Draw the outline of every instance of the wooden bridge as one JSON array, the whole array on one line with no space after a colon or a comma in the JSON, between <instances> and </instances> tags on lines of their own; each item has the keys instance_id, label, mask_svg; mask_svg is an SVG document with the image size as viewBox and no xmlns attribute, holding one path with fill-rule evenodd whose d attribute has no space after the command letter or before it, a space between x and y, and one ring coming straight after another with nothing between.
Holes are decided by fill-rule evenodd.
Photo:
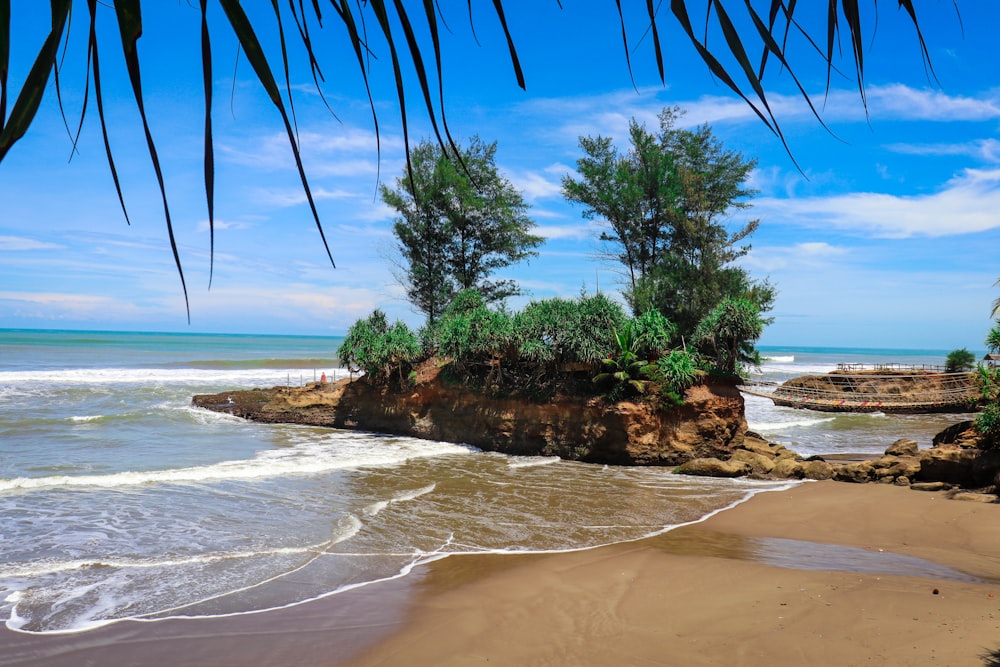
<instances>
[{"instance_id":1,"label":"wooden bridge","mask_svg":"<svg viewBox=\"0 0 1000 667\"><path fill-rule=\"evenodd\" d=\"M829 412L875 412L898 413L963 412L975 411L980 392L969 373L924 373L909 375L895 373L883 375L872 373L852 375L839 371L820 378L832 379L830 389L764 382L740 385L741 393L771 399L775 405ZM935 387L929 389L909 388L905 391L892 386L893 381L919 382L920 379L933 379ZM873 380L878 380L881 387L873 387Z\"/></svg>"}]
</instances>

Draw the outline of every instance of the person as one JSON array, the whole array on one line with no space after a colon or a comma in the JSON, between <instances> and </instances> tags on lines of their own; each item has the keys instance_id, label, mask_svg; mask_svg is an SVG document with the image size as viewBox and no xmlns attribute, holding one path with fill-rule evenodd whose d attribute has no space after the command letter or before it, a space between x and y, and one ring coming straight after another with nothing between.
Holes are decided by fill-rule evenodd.
<instances>
[{"instance_id":1,"label":"person","mask_svg":"<svg viewBox=\"0 0 1000 667\"><path fill-rule=\"evenodd\" d=\"M324 371L321 376L321 384L326 384L327 382L327 377Z\"/></svg>"}]
</instances>

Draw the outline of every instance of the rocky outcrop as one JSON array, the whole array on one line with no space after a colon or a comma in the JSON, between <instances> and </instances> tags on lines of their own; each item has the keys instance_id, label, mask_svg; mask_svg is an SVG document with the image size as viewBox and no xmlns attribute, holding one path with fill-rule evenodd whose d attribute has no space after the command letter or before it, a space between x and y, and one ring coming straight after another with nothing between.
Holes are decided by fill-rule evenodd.
<instances>
[{"instance_id":1,"label":"rocky outcrop","mask_svg":"<svg viewBox=\"0 0 1000 667\"><path fill-rule=\"evenodd\" d=\"M663 465L675 466L697 458L728 459L732 450L742 445L746 428L742 397L733 382L714 379L687 389L682 406L661 409L643 401L610 403L600 397L558 397L543 403L517 398L489 397L464 385L448 383L437 364L421 365L411 386L375 385L363 379L341 381L333 385L313 384L303 388L280 387L193 397L194 405L262 422L283 422L358 429L469 444L482 449L520 455L555 455L566 459L614 464Z\"/></svg>"},{"instance_id":2,"label":"rocky outcrop","mask_svg":"<svg viewBox=\"0 0 1000 667\"><path fill-rule=\"evenodd\" d=\"M436 365L419 367L414 384L404 386L375 386L363 380L343 380L332 385L315 383L302 388L279 387L194 396L194 405L261 422L302 424L359 429L470 444L482 449L519 455L555 455L566 459L614 464L676 466L679 474L776 479L836 480L845 482L893 484L928 491L947 491L949 496L975 502L997 502L1000 485L1000 450L985 447L970 422L959 423L939 433L930 449L918 450L916 441L901 438L888 447L883 456L815 456L807 459L746 429L742 398L733 383L716 380L688 389L682 406L666 409L639 402L608 403L603 398L559 397L543 403L523 399L491 397L445 380Z\"/></svg>"},{"instance_id":3,"label":"rocky outcrop","mask_svg":"<svg viewBox=\"0 0 1000 667\"><path fill-rule=\"evenodd\" d=\"M728 459L699 459L681 466L676 471L681 474L710 475L722 477L749 476L765 478L825 480L830 479L851 483L877 483L898 485L924 491L947 491L949 497L976 502L997 502L1000 491L1000 450L980 448L981 440L969 421L943 431L935 440L936 446L918 451L916 441L902 438L890 445L882 456L849 455L802 458L778 444L768 442L755 433L748 433L741 444L734 448Z\"/></svg>"}]
</instances>

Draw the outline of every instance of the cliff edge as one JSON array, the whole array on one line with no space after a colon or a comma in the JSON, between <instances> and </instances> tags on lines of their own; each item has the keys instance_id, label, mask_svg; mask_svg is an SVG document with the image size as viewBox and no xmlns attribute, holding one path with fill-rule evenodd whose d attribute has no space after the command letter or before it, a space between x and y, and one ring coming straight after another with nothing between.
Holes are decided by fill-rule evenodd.
<instances>
[{"instance_id":1,"label":"cliff edge","mask_svg":"<svg viewBox=\"0 0 1000 667\"><path fill-rule=\"evenodd\" d=\"M711 457L728 458L733 449L741 445L747 428L743 399L734 381L712 378L685 391L683 406L664 408L645 403L622 401L611 404L601 397L558 396L543 403L521 398L487 396L464 385L449 383L433 360L419 367L412 385L373 385L364 378L345 379L332 384L314 383L301 388L279 387L193 396L196 406L260 422L293 423L363 430L469 444L481 449L519 455L546 455L587 462L626 465L678 465L693 459Z\"/></svg>"}]
</instances>

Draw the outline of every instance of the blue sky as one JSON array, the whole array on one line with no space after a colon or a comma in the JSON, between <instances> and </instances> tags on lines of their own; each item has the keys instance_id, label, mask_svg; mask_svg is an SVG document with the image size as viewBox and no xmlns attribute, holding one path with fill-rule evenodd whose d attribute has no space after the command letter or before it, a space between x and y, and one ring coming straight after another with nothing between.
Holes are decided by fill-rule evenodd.
<instances>
[{"instance_id":1,"label":"blue sky","mask_svg":"<svg viewBox=\"0 0 1000 667\"><path fill-rule=\"evenodd\" d=\"M747 106L710 75L665 9L660 28L666 51L666 85L659 83L649 37L639 41L641 12L632 17L634 86L626 66L615 3L530 3L509 3L507 18L526 74L527 92L519 89L490 3L475 3L475 38L463 2L445 10L445 108L452 132L460 140L475 134L498 143L497 161L504 174L525 193L544 243L537 258L506 272L530 293L509 303L515 309L530 299L619 289L617 268L598 259L600 226L562 198L559 183L579 158L578 136L600 134L622 141L632 116L654 128L661 108L676 105L685 110L684 125L709 123L727 146L759 160L751 183L759 192L752 209L732 217L733 228L755 217L762 220L744 264L755 277L768 277L780 292L761 345L796 345L982 349L1000 269L1000 60L990 30L1000 23L1000 2L961 2L961 26L951 2L921 3L921 19L938 81L928 78L912 27L904 15L883 2L866 58L867 118L853 77L835 74L825 96L826 68L805 48L796 49L801 84L812 93L829 131L816 120L786 75L764 82L799 168ZM380 123L381 157L356 62L343 48L324 47L324 91L337 119L322 105L303 66L292 74L303 156L337 268L330 267L300 187L282 125L244 59L234 71L236 46L215 14L216 235L214 280L209 290L209 238L201 172L202 108L198 10L186 2L148 4L140 50L147 108L164 167L168 195L190 295L191 325L187 324L181 289L167 241L162 207L114 34L106 29L101 53L107 114L132 226L120 214L92 100L75 157L51 86L29 135L0 164L0 327L341 335L351 323L377 306L413 325L421 324L392 276L392 213L375 196L378 181L392 184L403 168L403 141L387 52L376 44L371 79ZM18 89L49 20L41 3L13 4L11 82ZM63 102L75 127L84 92L83 47L86 6L79 2L63 77ZM411 141L431 136L415 90L409 90ZM338 45L335 16L322 34ZM846 59L838 65L849 75L854 65Z\"/></svg>"}]
</instances>

